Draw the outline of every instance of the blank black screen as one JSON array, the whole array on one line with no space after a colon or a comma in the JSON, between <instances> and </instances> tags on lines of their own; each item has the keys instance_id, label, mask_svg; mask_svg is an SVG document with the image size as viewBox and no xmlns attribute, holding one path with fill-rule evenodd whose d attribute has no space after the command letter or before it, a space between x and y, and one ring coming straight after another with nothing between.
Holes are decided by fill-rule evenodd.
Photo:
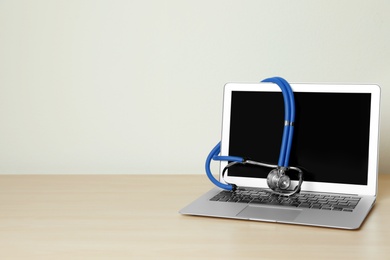
<instances>
[{"instance_id":1,"label":"blank black screen","mask_svg":"<svg viewBox=\"0 0 390 260\"><path fill-rule=\"evenodd\" d=\"M289 165L299 167L304 171L304 180L308 181L366 185L367 183L371 94L367 93L309 93L295 92L296 112L293 141ZM277 164L279 156L284 123L284 106L282 94L278 92L255 92L233 91L232 95L229 155L242 157L266 163ZM255 166L240 165L229 168L228 175L233 176L265 178L271 169Z\"/></svg>"}]
</instances>

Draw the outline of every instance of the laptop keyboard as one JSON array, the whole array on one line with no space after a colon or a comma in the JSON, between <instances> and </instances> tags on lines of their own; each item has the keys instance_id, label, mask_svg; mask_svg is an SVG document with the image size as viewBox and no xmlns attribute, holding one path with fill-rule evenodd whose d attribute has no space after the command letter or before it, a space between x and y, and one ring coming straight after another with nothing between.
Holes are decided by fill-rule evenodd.
<instances>
[{"instance_id":1,"label":"laptop keyboard","mask_svg":"<svg viewBox=\"0 0 390 260\"><path fill-rule=\"evenodd\" d=\"M272 205L285 206L303 208L309 208L325 210L352 212L361 199L361 197L336 195L322 194L300 193L288 197L276 195L266 191L265 190L240 188L234 191L224 190L209 200L213 201L257 204Z\"/></svg>"}]
</instances>

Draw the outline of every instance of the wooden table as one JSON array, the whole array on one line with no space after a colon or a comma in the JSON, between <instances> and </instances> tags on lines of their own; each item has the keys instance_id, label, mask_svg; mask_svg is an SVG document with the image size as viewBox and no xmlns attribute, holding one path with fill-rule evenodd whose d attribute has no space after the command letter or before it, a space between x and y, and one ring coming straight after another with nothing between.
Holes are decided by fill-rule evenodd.
<instances>
[{"instance_id":1,"label":"wooden table","mask_svg":"<svg viewBox=\"0 0 390 260\"><path fill-rule=\"evenodd\" d=\"M272 259L276 258L311 259L390 259L390 175L381 175L379 181L379 194L377 202L361 229L354 231L314 227L190 216L182 216L177 211L212 187L205 175L0 175L0 259L186 259Z\"/></svg>"}]
</instances>

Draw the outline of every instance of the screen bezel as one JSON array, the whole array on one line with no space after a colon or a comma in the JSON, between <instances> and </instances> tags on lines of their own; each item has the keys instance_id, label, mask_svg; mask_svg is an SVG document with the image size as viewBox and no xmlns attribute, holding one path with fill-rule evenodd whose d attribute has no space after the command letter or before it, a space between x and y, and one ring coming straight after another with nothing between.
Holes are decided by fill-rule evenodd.
<instances>
[{"instance_id":1,"label":"screen bezel","mask_svg":"<svg viewBox=\"0 0 390 260\"><path fill-rule=\"evenodd\" d=\"M308 191L342 193L368 195L375 195L377 191L378 151L379 131L380 89L378 85L372 84L321 84L299 83L290 83L294 92L327 93L371 93L371 105L369 147L368 174L367 185L345 184L341 184L322 182L314 182L304 181L302 185L302 190ZM275 84L271 83L227 83L224 88L223 109L221 146L221 155L228 155L229 147L231 109L232 95L233 91L279 92L281 92L280 88ZM222 179L222 171L228 162L221 162L220 167L220 179L229 183L233 183L239 186L251 187L268 188L265 178L235 177L229 176L228 171Z\"/></svg>"}]
</instances>

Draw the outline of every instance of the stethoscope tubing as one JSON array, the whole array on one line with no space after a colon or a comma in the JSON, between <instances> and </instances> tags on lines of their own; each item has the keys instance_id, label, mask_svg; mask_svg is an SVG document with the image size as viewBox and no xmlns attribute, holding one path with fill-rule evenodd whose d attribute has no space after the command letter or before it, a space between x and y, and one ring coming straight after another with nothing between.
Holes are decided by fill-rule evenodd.
<instances>
[{"instance_id":1,"label":"stethoscope tubing","mask_svg":"<svg viewBox=\"0 0 390 260\"><path fill-rule=\"evenodd\" d=\"M281 88L284 100L284 108L285 114L284 116L285 120L285 124L282 139L282 141L278 163L279 167L288 167L291 148L292 144L293 134L293 126L295 119L295 102L294 95L288 82L282 78L278 77L268 78L263 80L262 82L268 82L277 84Z\"/></svg>"},{"instance_id":2,"label":"stethoscope tubing","mask_svg":"<svg viewBox=\"0 0 390 260\"><path fill-rule=\"evenodd\" d=\"M214 185L215 185L220 188L227 190L233 190L234 186L230 184L226 184L219 181L213 176L211 172L210 165L212 160L217 160L222 161L220 160L234 161L238 161L242 162L244 158L232 156L218 156L221 150L221 143L219 142L211 151L207 157L206 159L205 166L205 170L208 177Z\"/></svg>"}]
</instances>

